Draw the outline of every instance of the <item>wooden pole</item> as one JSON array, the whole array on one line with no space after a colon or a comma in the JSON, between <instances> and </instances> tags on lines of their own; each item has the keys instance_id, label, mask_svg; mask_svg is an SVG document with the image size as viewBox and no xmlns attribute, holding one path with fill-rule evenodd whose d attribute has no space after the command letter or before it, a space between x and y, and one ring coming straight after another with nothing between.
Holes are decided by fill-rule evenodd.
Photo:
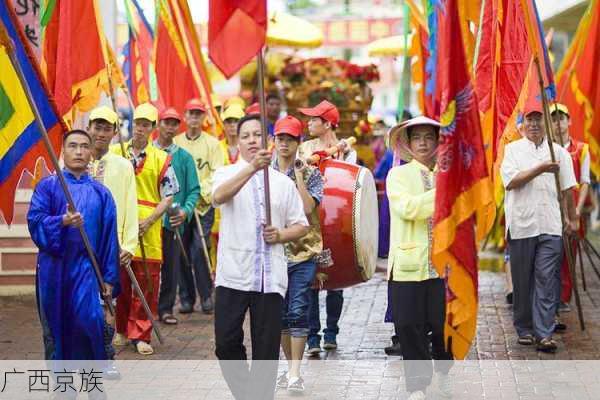
<instances>
[{"instance_id":1,"label":"wooden pole","mask_svg":"<svg viewBox=\"0 0 600 400\"><path fill-rule=\"evenodd\" d=\"M266 98L264 90L264 86L265 68L262 47L257 54L257 64L258 68L257 70L258 86L260 110L260 115L262 134L262 148L266 150L267 148L267 139L268 135L266 111ZM270 190L268 170L268 165L264 169L264 187L265 205L266 225L271 226L271 215L270 194Z\"/></svg>"},{"instance_id":2,"label":"wooden pole","mask_svg":"<svg viewBox=\"0 0 600 400\"><path fill-rule=\"evenodd\" d=\"M29 106L33 112L35 117L35 121L56 172L57 177L65 195L68 205L69 211L76 212L74 200L70 192L59 163L58 158L53 149L47 132L44 126L37 106L33 100L33 95L19 63L14 52L13 44L6 31L4 26L0 23L0 41L6 48L9 59L25 92L26 98ZM87 234L82 225L79 230L83 243L91 262L100 288L100 292L111 315L114 315L114 309L111 296L106 294L106 286L98 263Z\"/></svg>"},{"instance_id":3,"label":"wooden pole","mask_svg":"<svg viewBox=\"0 0 600 400\"><path fill-rule=\"evenodd\" d=\"M556 163L556 157L553 146L553 131L549 111L548 100L546 96L542 73L539 59L536 55L534 59L536 66L542 101L544 122L544 125L550 153L551 161ZM570 238L565 238L563 234L563 244L568 265L569 270L571 274L579 321L581 330L585 330L585 325L576 277L576 272L573 260L573 255L571 248ZM562 206L562 194L558 172L554 173L557 198L559 205L562 226L565 227L565 211Z\"/></svg>"}]
</instances>

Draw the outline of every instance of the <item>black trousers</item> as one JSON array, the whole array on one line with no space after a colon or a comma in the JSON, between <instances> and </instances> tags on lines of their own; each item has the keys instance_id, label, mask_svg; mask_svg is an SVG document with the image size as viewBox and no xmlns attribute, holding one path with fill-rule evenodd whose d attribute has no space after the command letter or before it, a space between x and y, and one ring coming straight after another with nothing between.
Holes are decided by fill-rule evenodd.
<instances>
[{"instance_id":1,"label":"black trousers","mask_svg":"<svg viewBox=\"0 0 600 400\"><path fill-rule=\"evenodd\" d=\"M216 352L222 372L232 393L237 400L268 400L274 398L275 386L279 355L283 301L283 297L276 293L246 292L219 286L216 290L215 309L215 328ZM243 325L248 309L250 313L250 321L252 352L252 366L248 367L246 349L243 343L244 337Z\"/></svg>"},{"instance_id":2,"label":"black trousers","mask_svg":"<svg viewBox=\"0 0 600 400\"><path fill-rule=\"evenodd\" d=\"M183 262L180 244L176 241L175 232L163 227L162 235L163 263L161 269L161 275L158 308L159 318L166 314L172 314L177 292L179 277Z\"/></svg>"},{"instance_id":3,"label":"black trousers","mask_svg":"<svg viewBox=\"0 0 600 400\"><path fill-rule=\"evenodd\" d=\"M430 279L425 281L415 282L390 282L393 319L399 339L404 363L406 390L412 392L420 390L424 391L431 382L434 368L436 372L448 373L452 365L452 355L445 350L444 329L446 310L444 281L440 279ZM431 336L427 335L431 331ZM431 360L436 360L433 364Z\"/></svg>"}]
</instances>

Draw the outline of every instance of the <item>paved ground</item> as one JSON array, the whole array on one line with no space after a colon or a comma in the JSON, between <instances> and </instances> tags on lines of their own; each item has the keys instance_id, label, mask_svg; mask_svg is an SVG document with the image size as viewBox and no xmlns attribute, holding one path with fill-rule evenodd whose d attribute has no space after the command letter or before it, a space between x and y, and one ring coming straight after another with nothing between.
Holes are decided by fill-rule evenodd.
<instances>
[{"instance_id":1,"label":"paved ground","mask_svg":"<svg viewBox=\"0 0 600 400\"><path fill-rule=\"evenodd\" d=\"M600 303L600 279L586 261L587 291L582 293L582 304L587 329L583 332L579 329L574 304L572 312L562 315L569 328L565 334L556 335L560 350L554 355L539 353L533 348L518 345L512 326L511 311L505 300L504 275L498 271L501 259L496 255L483 254L479 287L480 301L477 337L468 358L473 362L457 365L452 372L455 384L455 393L461 393L461 398L509 399L513 398L528 399L600 398L600 385L597 381L597 373L600 363L584 364L586 369L578 370L570 363L523 364L517 360L600 360L600 315L597 310ZM377 399L395 399L397 390L402 387L402 364L397 357L387 357L382 349L389 344L392 326L383 322L387 302L385 275L379 271L371 281L346 290L337 351L322 353L320 358L328 362L315 364L310 360L304 368L309 398ZM214 343L212 317L196 312L189 316L179 314L180 324L176 327L161 326L166 343L156 346L156 354L145 358L138 355L130 347L120 348L117 359L122 360L148 359L153 360L186 360L190 363L203 363L190 360L214 360ZM0 297L0 360L30 360L42 358L41 335L33 297ZM222 383L192 385L181 376L171 383L182 390L178 394L193 393L195 398L225 399L231 397ZM549 384L542 380L549 376L556 379ZM427 398L438 398L433 389ZM287 398L286 393L279 393L278 398ZM537 370L530 365L542 365ZM401 388L400 398L406 397Z\"/></svg>"}]
</instances>

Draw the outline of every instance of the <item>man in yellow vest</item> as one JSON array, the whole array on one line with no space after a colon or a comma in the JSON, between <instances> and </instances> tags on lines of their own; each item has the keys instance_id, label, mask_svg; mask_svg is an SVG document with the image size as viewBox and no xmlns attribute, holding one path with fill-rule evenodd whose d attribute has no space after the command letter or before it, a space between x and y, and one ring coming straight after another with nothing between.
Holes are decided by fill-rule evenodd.
<instances>
[{"instance_id":1,"label":"man in yellow vest","mask_svg":"<svg viewBox=\"0 0 600 400\"><path fill-rule=\"evenodd\" d=\"M123 157L109 151L109 146L116 133L118 120L117 114L111 109L104 105L93 110L90 114L88 132L93 140L92 155L93 160L90 166L90 173L93 178L108 188L115 202L117 219L117 230L120 249L120 265L124 266L130 262L138 244L138 229L137 196L135 186L135 175L131 163ZM114 319L111 318L109 322L105 327L105 345L109 359L114 358L114 349L111 345L114 333ZM107 375L118 374L114 368L107 371ZM124 268L120 268L120 275L124 273Z\"/></svg>"},{"instance_id":2,"label":"man in yellow vest","mask_svg":"<svg viewBox=\"0 0 600 400\"><path fill-rule=\"evenodd\" d=\"M132 261L132 268L153 314L157 314L160 274L162 259L162 243L161 239L162 217L167 208L171 204L173 195L179 191L179 184L167 153L154 147L149 139L151 133L155 129L158 117L158 110L149 103L143 103L134 110L132 139L125 144L126 157L132 162L135 173L140 240ZM121 277L123 292L117 300L116 317L117 336L114 343L121 346L130 340L134 343L138 352L143 355L153 354L154 350L150 344L152 323L147 317L139 299L133 296L129 277L122 273ZM122 151L118 144L111 147L111 151L118 154Z\"/></svg>"},{"instance_id":3,"label":"man in yellow vest","mask_svg":"<svg viewBox=\"0 0 600 400\"><path fill-rule=\"evenodd\" d=\"M201 194L196 208L200 216L203 234L210 248L210 233L214 218L214 209L211 204L212 178L215 170L224 164L223 154L218 139L206 132L202 131L203 122L206 117L207 109L199 99L192 99L186 104L185 121L187 128L186 132L174 137L174 143L192 155L196 165L201 190ZM212 281L209 270L202 248L200 232L196 223L193 219L185 228L192 236L190 253L194 271L187 266L182 266L180 278L180 300L181 304L180 313L192 313L196 299L196 289L200 296L202 311L206 313L212 313L214 308L212 300Z\"/></svg>"}]
</instances>

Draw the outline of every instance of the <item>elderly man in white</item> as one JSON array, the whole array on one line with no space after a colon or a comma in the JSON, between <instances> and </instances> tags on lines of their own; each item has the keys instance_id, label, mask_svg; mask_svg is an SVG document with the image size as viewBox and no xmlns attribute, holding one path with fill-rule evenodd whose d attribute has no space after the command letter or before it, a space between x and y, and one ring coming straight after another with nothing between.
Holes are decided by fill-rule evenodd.
<instances>
[{"instance_id":1,"label":"elderly man in white","mask_svg":"<svg viewBox=\"0 0 600 400\"><path fill-rule=\"evenodd\" d=\"M525 108L523 127L525 137L507 145L501 168L502 179L506 190L505 203L506 225L514 289L513 294L513 323L519 337L518 342L523 345L532 345L537 342L538 351L553 352L558 348L552 337L555 326L555 316L559 301L558 290L560 283L558 271L561 264L563 245L562 238L563 230L569 233L577 230L577 220L571 190L576 184L571 157L564 148L553 144L556 161L552 163L549 148L543 127L541 105L532 101ZM561 203L556 189L555 172L559 178ZM565 227L561 222L561 205L565 211Z\"/></svg>"},{"instance_id":2,"label":"elderly man in white","mask_svg":"<svg viewBox=\"0 0 600 400\"><path fill-rule=\"evenodd\" d=\"M264 174L263 168L271 164L271 151L261 149L262 132L259 115L251 114L241 119L237 127L239 143L240 159L235 164L218 169L214 175L212 197L214 206L220 208L221 214L216 276L215 327L216 353L226 380L236 399L273 399L278 361L255 361L260 360L278 360L279 354L283 302L287 287L288 272L283 243L301 238L308 232L308 223L300 196L293 182L285 175L269 167L271 214L271 226L265 225ZM243 325L247 309L250 311L253 367L248 371L246 350L243 344ZM224 360L242 360L237 362Z\"/></svg>"}]
</instances>

